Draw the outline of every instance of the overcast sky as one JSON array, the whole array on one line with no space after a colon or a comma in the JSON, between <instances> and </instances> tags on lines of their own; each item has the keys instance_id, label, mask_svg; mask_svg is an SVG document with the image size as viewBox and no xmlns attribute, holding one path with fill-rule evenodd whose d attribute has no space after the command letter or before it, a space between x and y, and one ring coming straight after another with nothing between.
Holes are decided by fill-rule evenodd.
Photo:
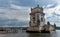
<instances>
[{"instance_id":1,"label":"overcast sky","mask_svg":"<svg viewBox=\"0 0 60 37\"><path fill-rule=\"evenodd\" d=\"M17 19L19 21L29 21L29 13L31 12L30 9L32 7L36 7L37 3L38 4L45 9L44 10L43 12L45 13L45 17L46 21L45 19L46 23L48 21L50 21L51 25L52 24L56 23L57 26L60 26L60 0L0 0L0 18L4 19ZM0 20L1 20L2 19L0 19Z\"/></svg>"}]
</instances>

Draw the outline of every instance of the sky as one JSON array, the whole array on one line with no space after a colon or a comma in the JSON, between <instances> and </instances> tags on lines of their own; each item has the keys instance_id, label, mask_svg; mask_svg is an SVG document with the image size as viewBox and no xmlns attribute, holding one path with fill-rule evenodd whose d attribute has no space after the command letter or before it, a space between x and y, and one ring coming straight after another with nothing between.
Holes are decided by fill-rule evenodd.
<instances>
[{"instance_id":1,"label":"sky","mask_svg":"<svg viewBox=\"0 0 60 37\"><path fill-rule=\"evenodd\" d=\"M45 21L47 22L48 20L51 24L55 24L54 23L58 26L60 27L60 1L59 3L60 0L0 0L0 26L6 27L9 26L15 26L13 27L18 26L19 28L19 26L23 27L27 27L29 25L28 20L29 22L29 16L30 18L29 13L32 11L30 10L32 7L36 7L39 3L39 6L44 8L44 11L43 11L45 14Z\"/></svg>"}]
</instances>

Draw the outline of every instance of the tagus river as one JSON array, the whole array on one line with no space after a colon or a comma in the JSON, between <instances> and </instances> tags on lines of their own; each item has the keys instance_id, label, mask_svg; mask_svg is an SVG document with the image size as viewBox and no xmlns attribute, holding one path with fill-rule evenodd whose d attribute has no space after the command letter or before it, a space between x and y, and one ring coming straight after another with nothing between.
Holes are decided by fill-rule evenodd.
<instances>
[{"instance_id":1,"label":"tagus river","mask_svg":"<svg viewBox=\"0 0 60 37\"><path fill-rule=\"evenodd\" d=\"M60 37L60 30L56 30L56 32L52 33L27 33L24 31L19 31L18 33L14 33L4 34L0 34L0 37Z\"/></svg>"}]
</instances>

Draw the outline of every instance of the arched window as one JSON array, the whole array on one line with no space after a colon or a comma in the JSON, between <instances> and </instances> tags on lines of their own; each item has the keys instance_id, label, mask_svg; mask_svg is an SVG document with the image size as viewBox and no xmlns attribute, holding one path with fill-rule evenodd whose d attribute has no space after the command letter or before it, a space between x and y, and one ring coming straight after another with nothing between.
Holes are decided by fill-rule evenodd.
<instances>
[{"instance_id":1,"label":"arched window","mask_svg":"<svg viewBox=\"0 0 60 37\"><path fill-rule=\"evenodd\" d=\"M35 17L33 17L33 23L35 23Z\"/></svg>"},{"instance_id":2,"label":"arched window","mask_svg":"<svg viewBox=\"0 0 60 37\"><path fill-rule=\"evenodd\" d=\"M35 21L35 17L33 17L33 21Z\"/></svg>"},{"instance_id":3,"label":"arched window","mask_svg":"<svg viewBox=\"0 0 60 37\"><path fill-rule=\"evenodd\" d=\"M40 25L39 14L37 16L37 25Z\"/></svg>"},{"instance_id":4,"label":"arched window","mask_svg":"<svg viewBox=\"0 0 60 37\"><path fill-rule=\"evenodd\" d=\"M37 19L39 19L39 15L37 13Z\"/></svg>"}]
</instances>

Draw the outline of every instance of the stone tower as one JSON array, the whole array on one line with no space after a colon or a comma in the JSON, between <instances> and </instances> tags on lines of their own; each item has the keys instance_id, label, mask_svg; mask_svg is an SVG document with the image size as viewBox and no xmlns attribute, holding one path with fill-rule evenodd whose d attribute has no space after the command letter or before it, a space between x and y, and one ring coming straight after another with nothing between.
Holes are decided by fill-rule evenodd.
<instances>
[{"instance_id":1,"label":"stone tower","mask_svg":"<svg viewBox=\"0 0 60 37\"><path fill-rule=\"evenodd\" d=\"M40 8L38 4L35 8L31 8L30 18L29 27L27 30L30 31L40 31L45 29L43 28L45 24L44 14L45 15L43 12L43 8L41 6Z\"/></svg>"}]
</instances>

